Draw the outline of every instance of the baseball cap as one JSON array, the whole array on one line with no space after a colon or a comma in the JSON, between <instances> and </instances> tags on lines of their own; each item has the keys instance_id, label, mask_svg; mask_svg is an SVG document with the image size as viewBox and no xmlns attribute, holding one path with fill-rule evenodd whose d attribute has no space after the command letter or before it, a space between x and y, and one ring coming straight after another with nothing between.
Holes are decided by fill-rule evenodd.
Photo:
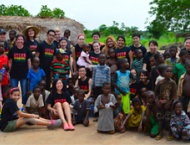
<instances>
[{"instance_id":1,"label":"baseball cap","mask_svg":"<svg viewBox=\"0 0 190 145\"><path fill-rule=\"evenodd\" d=\"M4 29L0 29L0 34L5 33L6 35L6 31Z\"/></svg>"},{"instance_id":2,"label":"baseball cap","mask_svg":"<svg viewBox=\"0 0 190 145\"><path fill-rule=\"evenodd\" d=\"M67 52L62 49L57 49L56 52L56 54L61 53L62 54L66 54Z\"/></svg>"}]
</instances>

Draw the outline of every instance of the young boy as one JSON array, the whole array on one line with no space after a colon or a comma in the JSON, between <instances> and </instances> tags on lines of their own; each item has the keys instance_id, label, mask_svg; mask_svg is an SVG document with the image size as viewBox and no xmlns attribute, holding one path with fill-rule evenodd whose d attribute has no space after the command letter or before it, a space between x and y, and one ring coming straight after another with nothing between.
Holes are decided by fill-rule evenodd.
<instances>
[{"instance_id":1,"label":"young boy","mask_svg":"<svg viewBox=\"0 0 190 145\"><path fill-rule=\"evenodd\" d=\"M169 50L165 50L163 54L164 57L164 61L165 60L171 57Z\"/></svg>"},{"instance_id":2,"label":"young boy","mask_svg":"<svg viewBox=\"0 0 190 145\"><path fill-rule=\"evenodd\" d=\"M102 86L104 82L108 82L111 83L111 77L110 79L111 72L109 67L105 64L107 56L106 58L106 54L102 53L99 56L99 64L96 66L95 67L93 71L92 81L91 88L94 89L94 98L95 96L94 101L100 94L104 93L102 91Z\"/></svg>"},{"instance_id":3,"label":"young boy","mask_svg":"<svg viewBox=\"0 0 190 145\"><path fill-rule=\"evenodd\" d=\"M72 47L72 44L70 40L69 39L69 38L71 34L70 30L68 29L64 31L64 37L68 38L67 39L67 44L66 48L69 49L73 48Z\"/></svg>"},{"instance_id":4,"label":"young boy","mask_svg":"<svg viewBox=\"0 0 190 145\"><path fill-rule=\"evenodd\" d=\"M78 99L77 101L76 99L73 109L73 125L75 125L81 123L85 126L89 126L89 117L88 119L89 115L90 105L88 101L84 99L85 95L85 94L84 90L79 90L77 95ZM75 116L75 115L77 111L77 116Z\"/></svg>"},{"instance_id":5,"label":"young boy","mask_svg":"<svg viewBox=\"0 0 190 145\"><path fill-rule=\"evenodd\" d=\"M73 107L75 103L75 102L78 98L77 93L78 95L79 88L77 86L75 89L74 87L73 95L71 97L71 104L70 105L72 108L73 110ZM71 111L72 113L72 110ZM76 114L77 116L77 113Z\"/></svg>"},{"instance_id":6,"label":"young boy","mask_svg":"<svg viewBox=\"0 0 190 145\"><path fill-rule=\"evenodd\" d=\"M15 30L11 30L9 33L9 40L8 38L7 43L9 47L10 48L16 45L15 42L16 35L16 31Z\"/></svg>"},{"instance_id":7,"label":"young boy","mask_svg":"<svg viewBox=\"0 0 190 145\"><path fill-rule=\"evenodd\" d=\"M100 38L100 33L98 32L93 32L92 37L93 41L98 41L100 44L100 50L102 50L105 45L104 43L99 42ZM89 44L91 48L92 53L94 50L93 46L93 42L89 43Z\"/></svg>"},{"instance_id":8,"label":"young boy","mask_svg":"<svg viewBox=\"0 0 190 145\"><path fill-rule=\"evenodd\" d=\"M137 73L137 77L136 78L137 81L140 81L140 73L143 67L143 57L142 59L143 55L143 54L141 49L136 49L135 51L135 55L136 57L134 61L132 63L132 69L135 69Z\"/></svg>"},{"instance_id":9,"label":"young boy","mask_svg":"<svg viewBox=\"0 0 190 145\"><path fill-rule=\"evenodd\" d=\"M74 88L74 84L72 78L68 78L67 80L67 84L68 86L67 90L69 93L71 97L73 94Z\"/></svg>"},{"instance_id":10,"label":"young boy","mask_svg":"<svg viewBox=\"0 0 190 145\"><path fill-rule=\"evenodd\" d=\"M66 52L62 49L57 49L56 52L56 56L57 58L54 62L53 60L50 67L51 75L51 82L53 82L53 80L57 78L61 78L63 81L65 86L67 79L66 81L66 76L64 75L68 74L68 65L67 63L63 61L64 55Z\"/></svg>"},{"instance_id":11,"label":"young boy","mask_svg":"<svg viewBox=\"0 0 190 145\"><path fill-rule=\"evenodd\" d=\"M159 81L164 79L164 72L163 72L165 67L169 66L165 64L160 64L158 67L159 76L156 78L155 85L157 85Z\"/></svg>"},{"instance_id":12,"label":"young boy","mask_svg":"<svg viewBox=\"0 0 190 145\"><path fill-rule=\"evenodd\" d=\"M37 57L34 57L32 62L33 66L28 72L27 77L27 94L28 98L30 96L33 89L33 87L37 86L39 82L43 79L45 80L45 75L46 77L44 70L39 67L40 61L41 60Z\"/></svg>"},{"instance_id":13,"label":"young boy","mask_svg":"<svg viewBox=\"0 0 190 145\"><path fill-rule=\"evenodd\" d=\"M185 65L186 73L181 76L179 80L178 87L178 96L181 100L183 104L183 109L190 119L190 88L189 90L190 86L190 60L186 60Z\"/></svg>"},{"instance_id":14,"label":"young boy","mask_svg":"<svg viewBox=\"0 0 190 145\"><path fill-rule=\"evenodd\" d=\"M164 118L166 122L166 127L167 127L171 128L169 126L170 121L172 112L172 107L173 101L177 99L177 86L175 82L171 79L172 75L172 71L173 71L171 66L166 66L164 72L165 79L161 80L157 85L155 90L155 94L157 99L156 100L158 107L158 111L157 115L159 122L159 133L156 137L156 138L154 139L159 140L162 138L163 134L163 122ZM169 130L169 135L167 136L167 140L173 140L173 136L172 135L171 130L170 128Z\"/></svg>"},{"instance_id":15,"label":"young boy","mask_svg":"<svg viewBox=\"0 0 190 145\"><path fill-rule=\"evenodd\" d=\"M112 80L112 83L115 88L115 92L120 94L122 98L123 108L123 110L125 114L129 113L130 109L130 99L129 86L130 78L132 78L134 82L135 80L135 78L132 73L129 72L131 71L126 70L129 68L129 64L127 58L122 58L118 60L118 67L121 69L117 71L116 72Z\"/></svg>"},{"instance_id":16,"label":"young boy","mask_svg":"<svg viewBox=\"0 0 190 145\"><path fill-rule=\"evenodd\" d=\"M178 81L182 75L186 72L185 65L185 61L189 59L189 54L186 50L182 50L179 55L181 60L181 62L175 65L173 72L174 74L174 80L178 85Z\"/></svg>"}]
</instances>

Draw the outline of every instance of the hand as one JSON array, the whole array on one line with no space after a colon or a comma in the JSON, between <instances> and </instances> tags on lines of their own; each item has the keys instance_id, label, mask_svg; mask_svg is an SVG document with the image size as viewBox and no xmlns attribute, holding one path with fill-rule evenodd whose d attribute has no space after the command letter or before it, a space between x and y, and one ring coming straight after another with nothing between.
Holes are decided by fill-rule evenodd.
<instances>
[{"instance_id":1,"label":"hand","mask_svg":"<svg viewBox=\"0 0 190 145\"><path fill-rule=\"evenodd\" d=\"M108 107L114 108L115 106L116 105L112 104Z\"/></svg>"},{"instance_id":2,"label":"hand","mask_svg":"<svg viewBox=\"0 0 190 145\"><path fill-rule=\"evenodd\" d=\"M57 73L59 76L62 72L61 71L57 71Z\"/></svg>"},{"instance_id":3,"label":"hand","mask_svg":"<svg viewBox=\"0 0 190 145\"><path fill-rule=\"evenodd\" d=\"M28 97L32 94L31 91L28 91L27 94Z\"/></svg>"},{"instance_id":4,"label":"hand","mask_svg":"<svg viewBox=\"0 0 190 145\"><path fill-rule=\"evenodd\" d=\"M77 123L75 119L73 119L72 122L73 125L76 125Z\"/></svg>"},{"instance_id":5,"label":"hand","mask_svg":"<svg viewBox=\"0 0 190 145\"><path fill-rule=\"evenodd\" d=\"M139 125L138 130L138 132L141 132L142 130L142 125Z\"/></svg>"},{"instance_id":6,"label":"hand","mask_svg":"<svg viewBox=\"0 0 190 145\"><path fill-rule=\"evenodd\" d=\"M177 129L179 132L182 130L182 126L180 125L179 126L178 124Z\"/></svg>"},{"instance_id":7,"label":"hand","mask_svg":"<svg viewBox=\"0 0 190 145\"><path fill-rule=\"evenodd\" d=\"M106 108L102 103L101 106L100 105L99 109L105 109Z\"/></svg>"},{"instance_id":8,"label":"hand","mask_svg":"<svg viewBox=\"0 0 190 145\"><path fill-rule=\"evenodd\" d=\"M164 106L165 110L169 109L171 105L169 101L168 103L164 104L166 105Z\"/></svg>"},{"instance_id":9,"label":"hand","mask_svg":"<svg viewBox=\"0 0 190 145\"><path fill-rule=\"evenodd\" d=\"M122 124L119 129L121 131L125 129L124 125Z\"/></svg>"},{"instance_id":10,"label":"hand","mask_svg":"<svg viewBox=\"0 0 190 145\"><path fill-rule=\"evenodd\" d=\"M58 116L58 113L56 109L53 109L53 111L54 115Z\"/></svg>"},{"instance_id":11,"label":"hand","mask_svg":"<svg viewBox=\"0 0 190 145\"><path fill-rule=\"evenodd\" d=\"M83 124L87 124L88 122L88 120L86 119L84 119Z\"/></svg>"},{"instance_id":12,"label":"hand","mask_svg":"<svg viewBox=\"0 0 190 145\"><path fill-rule=\"evenodd\" d=\"M38 115L34 115L34 118L39 119L41 117Z\"/></svg>"},{"instance_id":13,"label":"hand","mask_svg":"<svg viewBox=\"0 0 190 145\"><path fill-rule=\"evenodd\" d=\"M125 96L126 94L127 93L121 90L120 93Z\"/></svg>"},{"instance_id":14,"label":"hand","mask_svg":"<svg viewBox=\"0 0 190 145\"><path fill-rule=\"evenodd\" d=\"M163 107L162 106L161 102L158 100L156 102L159 108Z\"/></svg>"}]
</instances>

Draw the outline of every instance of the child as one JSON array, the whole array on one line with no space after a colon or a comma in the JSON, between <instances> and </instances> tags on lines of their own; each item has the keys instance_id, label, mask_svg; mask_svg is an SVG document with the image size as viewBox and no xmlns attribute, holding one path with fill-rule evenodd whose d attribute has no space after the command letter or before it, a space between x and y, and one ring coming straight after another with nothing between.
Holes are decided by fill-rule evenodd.
<instances>
[{"instance_id":1,"label":"child","mask_svg":"<svg viewBox=\"0 0 190 145\"><path fill-rule=\"evenodd\" d=\"M76 84L76 80L77 82L79 75L78 77L78 72L77 75L75 72L74 74L73 72L72 77L73 84Z\"/></svg>"},{"instance_id":2,"label":"child","mask_svg":"<svg viewBox=\"0 0 190 145\"><path fill-rule=\"evenodd\" d=\"M171 66L167 66L166 68L165 66L164 73L165 79L161 80L157 85L155 90L155 94L157 99L156 101L158 106L158 111L157 115L159 122L159 133L156 137L156 138L154 139L159 140L162 138L163 134L163 121L165 118L166 124L166 128L167 126L168 128L171 117L172 109L172 104L175 99L177 99L177 87L176 83L172 80L171 81L172 73L172 68ZM167 139L168 141L173 140L173 137L171 133L171 131L169 128L169 134L167 137Z\"/></svg>"},{"instance_id":3,"label":"child","mask_svg":"<svg viewBox=\"0 0 190 145\"><path fill-rule=\"evenodd\" d=\"M136 128L138 128L138 131L141 132L143 128L142 129L144 115L145 113L146 108L142 105L141 104L140 99L138 98L134 98L132 101L132 103L134 107L135 108L131 109L123 123L121 127L120 126L120 130L124 129L124 127L125 127L130 130Z\"/></svg>"},{"instance_id":4,"label":"child","mask_svg":"<svg viewBox=\"0 0 190 145\"><path fill-rule=\"evenodd\" d=\"M180 101L176 101L173 106L173 109L174 111L171 118L170 125L172 133L177 140L178 140L182 139L182 135L183 137L184 135L186 142L189 142L190 136L190 120L186 114L183 110L183 106L181 102Z\"/></svg>"},{"instance_id":5,"label":"child","mask_svg":"<svg viewBox=\"0 0 190 145\"><path fill-rule=\"evenodd\" d=\"M174 80L178 85L178 82L181 76L186 72L185 65L185 61L189 59L189 54L186 50L182 50L179 55L180 57L181 62L175 65L173 72L174 74Z\"/></svg>"},{"instance_id":6,"label":"child","mask_svg":"<svg viewBox=\"0 0 190 145\"><path fill-rule=\"evenodd\" d=\"M89 126L89 117L88 119L89 115L90 105L88 101L84 99L85 95L85 94L84 90L79 90L77 95L78 99L76 100L74 105L73 108L73 125L75 125L81 123L85 126L87 126L85 127ZM75 116L75 115L77 111L77 116Z\"/></svg>"},{"instance_id":7,"label":"child","mask_svg":"<svg viewBox=\"0 0 190 145\"><path fill-rule=\"evenodd\" d=\"M141 102L141 106L142 105L146 106L146 96L145 95L148 90L146 89L148 88L143 87L142 89L141 87L139 98Z\"/></svg>"},{"instance_id":8,"label":"child","mask_svg":"<svg viewBox=\"0 0 190 145\"><path fill-rule=\"evenodd\" d=\"M154 56L154 58L156 62L156 66L152 67L151 72L151 78L152 86L152 90L155 90L155 83L156 79L160 74L158 70L158 65L159 65L164 63L164 59L163 54L159 53L156 53Z\"/></svg>"},{"instance_id":9,"label":"child","mask_svg":"<svg viewBox=\"0 0 190 145\"><path fill-rule=\"evenodd\" d=\"M39 86L35 86L33 89L33 94L31 94L27 100L27 101L26 105L25 110L24 112L32 114L36 114L37 115L42 116L42 107L44 107L43 99L41 93L41 88Z\"/></svg>"},{"instance_id":10,"label":"child","mask_svg":"<svg viewBox=\"0 0 190 145\"><path fill-rule=\"evenodd\" d=\"M140 49L136 49L135 52L136 57L132 64L132 68L135 69L136 69L137 73L136 78L137 81L140 81L140 71L142 70L143 66L143 57L142 59L143 55L142 50Z\"/></svg>"},{"instance_id":11,"label":"child","mask_svg":"<svg viewBox=\"0 0 190 145\"><path fill-rule=\"evenodd\" d=\"M46 77L44 70L39 67L40 61L41 60L37 57L34 57L32 62L33 66L28 72L27 77L27 96L29 97L31 95L31 91L33 91L33 87L39 85L37 84L41 81L39 80L45 79L45 75Z\"/></svg>"},{"instance_id":12,"label":"child","mask_svg":"<svg viewBox=\"0 0 190 145\"><path fill-rule=\"evenodd\" d=\"M129 64L127 58L122 58L118 60L118 68L119 66L120 70L116 71L115 76L114 74L113 81L112 81L114 88L115 86L115 92L120 94L122 98L123 108L123 110L125 114L129 113L130 109L130 100L129 87L130 77L131 79L132 77L134 82L135 78L130 72L130 71L126 70L129 68Z\"/></svg>"},{"instance_id":13,"label":"child","mask_svg":"<svg viewBox=\"0 0 190 145\"><path fill-rule=\"evenodd\" d=\"M75 103L75 101L79 98L77 96L79 89L78 87L74 88L73 95L72 97L71 95L71 104L70 105L73 110L73 107ZM73 113L73 111L71 110L72 115ZM74 114L77 115L77 112Z\"/></svg>"},{"instance_id":14,"label":"child","mask_svg":"<svg viewBox=\"0 0 190 145\"><path fill-rule=\"evenodd\" d=\"M146 110L145 115L143 121L144 126L148 129L146 129L147 133L144 135L147 135L153 138L158 134L159 129L159 125L157 119L157 115L158 107L155 101L155 95L153 91L149 91L145 93L146 99Z\"/></svg>"},{"instance_id":15,"label":"child","mask_svg":"<svg viewBox=\"0 0 190 145\"><path fill-rule=\"evenodd\" d=\"M94 90L95 95L94 93L95 100L101 93L102 95L102 88L103 82L107 82L111 83L110 73L110 69L109 67L105 65L106 59L107 58L105 54L103 53L102 52L99 56L99 64L94 68L93 72L92 81L91 88L94 89Z\"/></svg>"},{"instance_id":16,"label":"child","mask_svg":"<svg viewBox=\"0 0 190 145\"><path fill-rule=\"evenodd\" d=\"M190 88L189 90L190 86L190 60L186 60L185 65L186 73L185 73L180 77L178 85L178 96L181 100L183 104L183 109L188 116L190 117L190 90L189 92Z\"/></svg>"},{"instance_id":17,"label":"child","mask_svg":"<svg viewBox=\"0 0 190 145\"><path fill-rule=\"evenodd\" d=\"M133 84L131 79L129 84L130 90L130 98L131 102L130 100L131 103L129 104L132 104L132 99L135 98L139 84L139 82L135 80L134 79ZM131 69L130 72L131 73L136 77L137 73L138 72L134 69Z\"/></svg>"},{"instance_id":18,"label":"child","mask_svg":"<svg viewBox=\"0 0 190 145\"><path fill-rule=\"evenodd\" d=\"M100 45L100 50L102 50L105 45L104 44L104 43L99 42L100 38L100 33L98 32L93 32L92 37L93 41L98 41ZM90 46L91 47L91 51L94 51L93 44L93 42L89 43Z\"/></svg>"},{"instance_id":19,"label":"child","mask_svg":"<svg viewBox=\"0 0 190 145\"><path fill-rule=\"evenodd\" d=\"M69 93L71 97L73 95L74 87L74 86L72 78L68 78L67 81L68 86L67 90Z\"/></svg>"},{"instance_id":20,"label":"child","mask_svg":"<svg viewBox=\"0 0 190 145\"><path fill-rule=\"evenodd\" d=\"M16 45L15 42L16 35L16 31L14 30L10 30L9 33L9 40L8 38L7 43L9 47L10 48Z\"/></svg>"},{"instance_id":21,"label":"child","mask_svg":"<svg viewBox=\"0 0 190 145\"><path fill-rule=\"evenodd\" d=\"M156 78L155 85L157 85L159 81L164 79L164 73L163 72L164 68L168 65L164 64L160 64L158 67L159 76Z\"/></svg>"},{"instance_id":22,"label":"child","mask_svg":"<svg viewBox=\"0 0 190 145\"><path fill-rule=\"evenodd\" d=\"M110 84L111 83L105 82L104 81L102 88L103 94L99 95L95 102L95 106L98 108L99 112L98 124L97 129L98 132L101 133L105 132L111 134L115 133L114 126L113 111L116 107L115 105L117 101L114 96L115 95L110 94L111 89Z\"/></svg>"},{"instance_id":23,"label":"child","mask_svg":"<svg viewBox=\"0 0 190 145\"><path fill-rule=\"evenodd\" d=\"M71 36L71 31L68 29L67 28L64 32L64 37L66 37L68 42L67 43L66 49L67 48L69 50L71 50L72 46L72 44L70 40L69 41L70 34Z\"/></svg>"},{"instance_id":24,"label":"child","mask_svg":"<svg viewBox=\"0 0 190 145\"><path fill-rule=\"evenodd\" d=\"M151 70L156 64L156 62L154 58L154 56L153 54L150 58L150 62Z\"/></svg>"},{"instance_id":25,"label":"child","mask_svg":"<svg viewBox=\"0 0 190 145\"><path fill-rule=\"evenodd\" d=\"M90 64L91 66L92 64L89 58L89 54L90 48L89 44L85 43L83 45L83 51L82 51L80 56L77 62L77 65L81 66L85 66L85 68L89 68Z\"/></svg>"},{"instance_id":26,"label":"child","mask_svg":"<svg viewBox=\"0 0 190 145\"><path fill-rule=\"evenodd\" d=\"M20 98L20 92L19 88L13 88L9 91L9 95L10 99L8 99L5 103L3 107L1 116L0 127L3 132L12 132L16 130L18 128L27 123L35 124L38 125L42 125L46 126L50 129L52 129L55 127L59 127L61 124L61 120L48 120L40 118L39 115L25 113L21 112L17 105L17 103ZM21 118L17 118L17 117L13 115L16 112L19 116Z\"/></svg>"},{"instance_id":27,"label":"child","mask_svg":"<svg viewBox=\"0 0 190 145\"><path fill-rule=\"evenodd\" d=\"M164 56L164 60L165 60L171 57L169 50L165 50L163 56Z\"/></svg>"},{"instance_id":28,"label":"child","mask_svg":"<svg viewBox=\"0 0 190 145\"><path fill-rule=\"evenodd\" d=\"M117 109L115 110L114 111L114 125L115 131L118 131L122 133L125 132L125 128L122 130L120 130L120 128L122 124L126 117L125 113L124 113L122 108L123 106L123 104L121 102L121 98L120 94L116 93L114 93L114 95L117 101L116 105Z\"/></svg>"}]
</instances>

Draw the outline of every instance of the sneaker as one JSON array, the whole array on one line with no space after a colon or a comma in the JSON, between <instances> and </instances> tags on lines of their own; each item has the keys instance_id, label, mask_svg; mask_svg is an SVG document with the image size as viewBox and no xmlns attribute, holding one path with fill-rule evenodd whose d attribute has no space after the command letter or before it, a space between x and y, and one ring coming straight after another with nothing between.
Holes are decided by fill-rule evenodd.
<instances>
[{"instance_id":1,"label":"sneaker","mask_svg":"<svg viewBox=\"0 0 190 145\"><path fill-rule=\"evenodd\" d=\"M52 130L53 129L56 127L59 127L60 126L62 122L61 119L57 119L59 120L51 120L52 123L49 127L48 125L48 129Z\"/></svg>"}]
</instances>

